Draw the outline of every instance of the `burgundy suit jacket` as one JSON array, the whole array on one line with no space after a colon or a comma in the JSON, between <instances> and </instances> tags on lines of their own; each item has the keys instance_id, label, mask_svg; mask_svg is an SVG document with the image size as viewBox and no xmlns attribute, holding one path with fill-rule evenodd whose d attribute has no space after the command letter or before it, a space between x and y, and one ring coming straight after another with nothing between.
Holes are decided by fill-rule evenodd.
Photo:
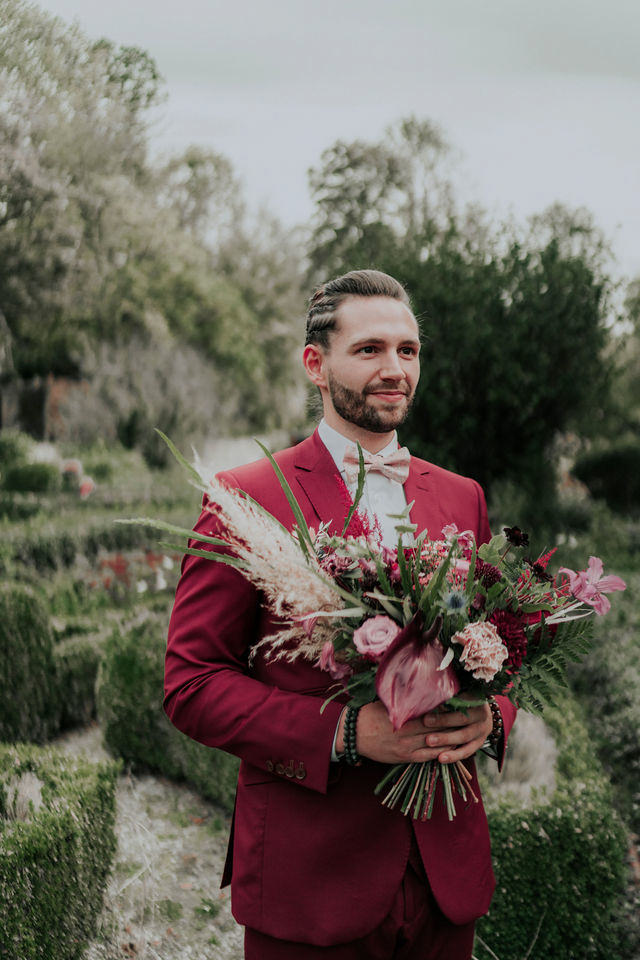
<instances>
[{"instance_id":1,"label":"burgundy suit jacket","mask_svg":"<svg viewBox=\"0 0 640 960\"><path fill-rule=\"evenodd\" d=\"M327 946L365 936L385 917L404 873L413 831L435 897L444 913L455 923L465 923L487 912L494 887L487 820L482 804L456 798L457 817L448 822L439 784L432 819L420 823L382 806L373 789L387 768L368 759L358 768L330 762L332 743L343 703L334 701L320 712L331 677L308 663L268 662L259 655L248 667L248 647L274 627L254 587L234 568L204 559L185 555L169 629L165 681L165 710L175 726L199 742L234 753L241 761L233 826L223 884L232 879L232 910L237 922L278 938ZM484 496L478 483L413 457L405 491L413 522L437 539L445 523L455 522L460 530L472 529L481 543L490 537ZM275 456L311 526L329 520L340 533L347 510L334 461L316 433L311 438ZM267 459L219 475L228 483L246 491L289 528L294 517ZM507 738L516 711L508 700L499 698ZM215 533L214 516L204 509L194 530ZM472 761L474 792L480 794Z\"/></svg>"}]
</instances>

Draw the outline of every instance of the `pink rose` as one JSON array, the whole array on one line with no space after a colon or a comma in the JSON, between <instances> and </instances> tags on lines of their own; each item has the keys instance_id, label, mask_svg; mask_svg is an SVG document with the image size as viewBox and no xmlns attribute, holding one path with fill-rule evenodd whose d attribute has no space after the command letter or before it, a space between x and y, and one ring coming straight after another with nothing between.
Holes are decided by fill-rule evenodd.
<instances>
[{"instance_id":1,"label":"pink rose","mask_svg":"<svg viewBox=\"0 0 640 960\"><path fill-rule=\"evenodd\" d=\"M345 664L336 662L334 647L332 641L328 640L323 645L320 656L316 664L320 669L330 673L333 678L337 680L343 679L351 673L351 669Z\"/></svg>"},{"instance_id":2,"label":"pink rose","mask_svg":"<svg viewBox=\"0 0 640 960\"><path fill-rule=\"evenodd\" d=\"M478 622L467 625L462 631L457 633L451 638L451 642L462 644L464 648L460 657L460 661L468 671L472 672L474 678L486 681L491 681L499 671L509 654L494 624L487 622Z\"/></svg>"},{"instance_id":3,"label":"pink rose","mask_svg":"<svg viewBox=\"0 0 640 960\"><path fill-rule=\"evenodd\" d=\"M353 638L354 645L359 653L373 660L379 660L400 632L401 628L396 622L386 615L377 615L367 620L354 631Z\"/></svg>"}]
</instances>

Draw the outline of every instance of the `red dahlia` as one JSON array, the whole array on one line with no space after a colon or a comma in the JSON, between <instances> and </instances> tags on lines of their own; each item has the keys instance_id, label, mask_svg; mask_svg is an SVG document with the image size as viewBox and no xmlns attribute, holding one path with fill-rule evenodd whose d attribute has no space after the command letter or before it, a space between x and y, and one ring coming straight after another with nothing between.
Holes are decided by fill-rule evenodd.
<instances>
[{"instance_id":1,"label":"red dahlia","mask_svg":"<svg viewBox=\"0 0 640 960\"><path fill-rule=\"evenodd\" d=\"M527 648L527 640L522 623L516 615L506 610L495 610L489 618L489 622L493 623L501 637L509 652L509 658L505 666L517 671L520 667L526 654Z\"/></svg>"},{"instance_id":2,"label":"red dahlia","mask_svg":"<svg viewBox=\"0 0 640 960\"><path fill-rule=\"evenodd\" d=\"M480 558L476 558L475 579L480 582L487 590L502 578L502 573L498 568L491 564L484 561Z\"/></svg>"}]
</instances>

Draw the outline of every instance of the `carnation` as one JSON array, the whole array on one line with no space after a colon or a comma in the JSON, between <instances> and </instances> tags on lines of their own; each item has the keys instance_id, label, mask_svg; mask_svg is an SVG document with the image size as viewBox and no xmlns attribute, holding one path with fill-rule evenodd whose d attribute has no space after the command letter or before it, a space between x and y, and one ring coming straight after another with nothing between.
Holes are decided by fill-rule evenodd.
<instances>
[{"instance_id":1,"label":"carnation","mask_svg":"<svg viewBox=\"0 0 640 960\"><path fill-rule=\"evenodd\" d=\"M401 628L396 622L386 615L378 615L364 621L353 633L353 643L359 653L373 660L379 660L400 632Z\"/></svg>"},{"instance_id":2,"label":"carnation","mask_svg":"<svg viewBox=\"0 0 640 960\"><path fill-rule=\"evenodd\" d=\"M464 648L460 656L460 661L468 671L472 673L473 677L485 681L491 681L499 671L509 655L507 647L503 644L497 629L494 624L487 622L477 622L469 624L461 631L455 634L451 639L452 643L462 644Z\"/></svg>"}]
</instances>

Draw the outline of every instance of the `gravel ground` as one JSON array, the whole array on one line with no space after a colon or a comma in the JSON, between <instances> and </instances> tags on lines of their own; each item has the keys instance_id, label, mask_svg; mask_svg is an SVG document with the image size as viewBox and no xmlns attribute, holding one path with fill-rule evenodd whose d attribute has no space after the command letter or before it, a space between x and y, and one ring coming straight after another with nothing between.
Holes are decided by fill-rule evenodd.
<instances>
[{"instance_id":1,"label":"gravel ground","mask_svg":"<svg viewBox=\"0 0 640 960\"><path fill-rule=\"evenodd\" d=\"M138 960L242 960L243 931L231 916L228 889L220 892L219 885L225 856L229 819L223 812L186 787L152 775L135 776L125 772L119 779L117 795L117 833L119 843L99 935L87 951L86 960L121 960L128 957ZM55 743L63 752L83 753L94 761L106 757L98 724L84 730L72 732Z\"/></svg>"}]
</instances>

